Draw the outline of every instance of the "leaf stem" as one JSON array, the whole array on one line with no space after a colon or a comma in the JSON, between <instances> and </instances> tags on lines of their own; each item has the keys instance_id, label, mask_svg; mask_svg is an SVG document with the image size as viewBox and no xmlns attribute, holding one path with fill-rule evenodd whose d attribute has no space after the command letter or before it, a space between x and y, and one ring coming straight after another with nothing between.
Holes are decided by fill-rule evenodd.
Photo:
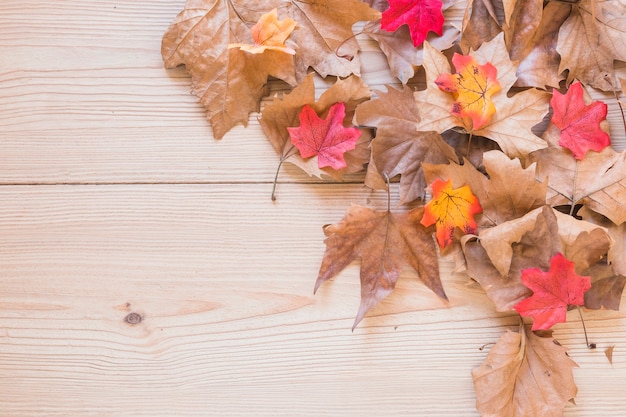
<instances>
[{"instance_id":1,"label":"leaf stem","mask_svg":"<svg viewBox=\"0 0 626 417\"><path fill-rule=\"evenodd\" d=\"M626 134L626 117L624 113L624 109L619 99L616 91L614 90L613 92L616 100L620 109L620 111L624 127L624 130Z\"/></svg>"},{"instance_id":2,"label":"leaf stem","mask_svg":"<svg viewBox=\"0 0 626 417\"><path fill-rule=\"evenodd\" d=\"M473 133L471 132L469 132L469 135L467 147L467 158L469 162L470 156L470 149L473 136Z\"/></svg>"},{"instance_id":3,"label":"leaf stem","mask_svg":"<svg viewBox=\"0 0 626 417\"><path fill-rule=\"evenodd\" d=\"M391 201L390 194L390 180L386 172L383 172L383 174L385 181L387 185L387 211L390 212Z\"/></svg>"},{"instance_id":4,"label":"leaf stem","mask_svg":"<svg viewBox=\"0 0 626 417\"><path fill-rule=\"evenodd\" d=\"M334 52L337 57L346 59L350 61L355 57L352 55L348 55L350 54L344 55L339 55L339 49L343 46L349 41L359 35L364 33L363 30L352 35L345 39L335 48Z\"/></svg>"},{"instance_id":5,"label":"leaf stem","mask_svg":"<svg viewBox=\"0 0 626 417\"><path fill-rule=\"evenodd\" d=\"M585 324L580 306L576 305L577 310L578 310L582 325L584 333L585 338L585 342L589 350L590 349L595 349L597 344L593 343L589 343L588 336Z\"/></svg>"},{"instance_id":6,"label":"leaf stem","mask_svg":"<svg viewBox=\"0 0 626 417\"><path fill-rule=\"evenodd\" d=\"M292 145L287 151L281 158L278 165L275 175L272 188L271 199L272 201L276 201L276 191L278 176L283 163L289 158L294 155L295 155L296 152L292 153L289 153L296 147Z\"/></svg>"},{"instance_id":7,"label":"leaf stem","mask_svg":"<svg viewBox=\"0 0 626 417\"><path fill-rule=\"evenodd\" d=\"M573 185L571 198L571 205L569 215L573 216L576 203L575 197L576 187L576 186L579 164L578 160L576 160L575 167L575 169L573 179Z\"/></svg>"}]
</instances>

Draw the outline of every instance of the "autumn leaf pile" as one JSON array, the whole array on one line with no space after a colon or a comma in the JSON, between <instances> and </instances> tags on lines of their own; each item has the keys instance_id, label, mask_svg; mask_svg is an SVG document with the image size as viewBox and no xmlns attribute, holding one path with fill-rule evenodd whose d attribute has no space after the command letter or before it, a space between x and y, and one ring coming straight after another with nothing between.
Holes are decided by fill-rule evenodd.
<instances>
[{"instance_id":1,"label":"autumn leaf pile","mask_svg":"<svg viewBox=\"0 0 626 417\"><path fill-rule=\"evenodd\" d=\"M162 56L168 69L184 64L191 77L191 89L205 107L216 139L224 136L235 124L246 124L251 112L260 112L260 125L278 154L278 165L289 161L311 175L341 179L345 174L363 172L366 186L389 193L389 183L398 181L400 206L381 211L357 205L349 207L344 218L324 228L326 246L315 289L360 258L361 302L354 326L394 288L403 267L410 266L438 298L447 299L439 274L439 256L455 256L457 268L480 284L498 312L519 312L521 328L507 331L491 349L483 364L473 371L478 410L485 416L558 416L577 392L571 371L576 365L554 339L538 333L566 320L568 310L575 308L618 310L626 278L626 152L617 152L611 145L606 103L589 99L588 88L618 92L626 83L615 78L614 61L626 61L626 3L622 0L468 0L461 28L450 24L447 17L456 0L189 0L163 37ZM391 74L401 87L389 86L383 91L372 91L361 78L358 35L373 38L387 58ZM289 91L270 100L260 109L271 79L283 80ZM316 99L315 79L336 77L336 81Z\"/></svg>"}]
</instances>

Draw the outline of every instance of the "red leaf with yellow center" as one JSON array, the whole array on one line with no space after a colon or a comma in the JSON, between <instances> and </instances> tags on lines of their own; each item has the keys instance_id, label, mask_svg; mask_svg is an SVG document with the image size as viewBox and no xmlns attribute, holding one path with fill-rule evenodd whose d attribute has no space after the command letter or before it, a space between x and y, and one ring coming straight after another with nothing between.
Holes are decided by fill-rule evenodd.
<instances>
[{"instance_id":1,"label":"red leaf with yellow center","mask_svg":"<svg viewBox=\"0 0 626 417\"><path fill-rule=\"evenodd\" d=\"M345 104L341 102L332 105L329 110L326 119L320 118L312 107L307 104L302 109L299 116L300 126L287 128L291 141L297 148L304 159L318 155L318 168L329 167L338 170L347 166L343 155L346 151L354 149L361 132L355 127L346 128L342 125L345 117Z\"/></svg>"},{"instance_id":2,"label":"red leaf with yellow center","mask_svg":"<svg viewBox=\"0 0 626 417\"><path fill-rule=\"evenodd\" d=\"M444 17L442 11L442 0L388 0L389 8L382 13L381 24L381 29L391 32L395 31L404 24L408 25L412 40L416 47L422 45L430 30L441 36L444 21Z\"/></svg>"},{"instance_id":3,"label":"red leaf with yellow center","mask_svg":"<svg viewBox=\"0 0 626 417\"><path fill-rule=\"evenodd\" d=\"M468 131L476 131L487 124L496 111L495 106L491 100L492 95L501 90L497 77L497 68L488 62L483 65L478 65L473 56L466 56L455 53L451 60L457 72L453 74L442 74L434 81L441 90L452 93L455 100L451 112L462 119L464 124Z\"/></svg>"},{"instance_id":4,"label":"red leaf with yellow center","mask_svg":"<svg viewBox=\"0 0 626 417\"><path fill-rule=\"evenodd\" d=\"M285 42L290 35L297 26L297 22L292 19L288 18L278 21L277 8L261 16L258 22L254 25L250 29L254 44L229 44L229 48L237 47L244 51L255 54L262 53L266 50L272 50L281 51L292 55L295 54L295 50L286 46Z\"/></svg>"},{"instance_id":5,"label":"red leaf with yellow center","mask_svg":"<svg viewBox=\"0 0 626 417\"><path fill-rule=\"evenodd\" d=\"M596 100L587 106L583 97L584 91L581 83L577 82L572 84L566 93L562 94L555 90L550 103L554 111L551 122L561 130L559 144L571 151L576 159L581 160L588 150L600 151L611 144L609 135L600 128L600 123L607 117L607 104Z\"/></svg>"},{"instance_id":6,"label":"red leaf with yellow center","mask_svg":"<svg viewBox=\"0 0 626 417\"><path fill-rule=\"evenodd\" d=\"M524 285L533 291L533 295L519 302L514 308L523 316L530 316L534 318L532 330L547 330L557 323L566 322L566 312L569 305L584 305L584 293L591 288L590 277L577 275L574 268L574 262L569 261L564 255L558 253L551 258L549 271L545 272L537 268L523 269L521 278Z\"/></svg>"},{"instance_id":7,"label":"red leaf with yellow center","mask_svg":"<svg viewBox=\"0 0 626 417\"><path fill-rule=\"evenodd\" d=\"M431 186L433 193L433 198L425 207L424 214L420 223L425 226L429 226L435 224L437 241L440 247L444 248L450 244L453 240L454 231L457 227L466 234L475 232L477 227L474 215L482 212L481 206L478 200L471 191L470 187L466 185L456 189L452 189L452 180L443 181L438 178Z\"/></svg>"}]
</instances>

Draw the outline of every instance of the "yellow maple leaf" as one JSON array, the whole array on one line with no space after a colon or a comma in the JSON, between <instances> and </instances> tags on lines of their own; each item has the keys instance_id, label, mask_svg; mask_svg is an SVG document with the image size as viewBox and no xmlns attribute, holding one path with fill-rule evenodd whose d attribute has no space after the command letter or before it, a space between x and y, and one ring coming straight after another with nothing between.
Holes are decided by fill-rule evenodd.
<instances>
[{"instance_id":1,"label":"yellow maple leaf","mask_svg":"<svg viewBox=\"0 0 626 417\"><path fill-rule=\"evenodd\" d=\"M452 93L456 100L450 112L459 117L468 132L476 131L489 122L497 110L490 97L501 89L497 79L497 68L488 62L483 65L478 65L473 56L469 55L465 56L455 53L451 60L457 72L453 74L447 73L441 75L434 81L441 90Z\"/></svg>"},{"instance_id":2,"label":"yellow maple leaf","mask_svg":"<svg viewBox=\"0 0 626 417\"><path fill-rule=\"evenodd\" d=\"M442 249L448 246L453 240L454 229L457 227L462 230L464 234L475 233L477 226L474 215L482 212L482 208L477 198L472 192L469 186L466 185L456 189L452 189L452 180L443 181L440 179L436 179L431 186L433 193L433 198L425 207L424 214L420 222L425 227L435 224L437 242Z\"/></svg>"},{"instance_id":3,"label":"yellow maple leaf","mask_svg":"<svg viewBox=\"0 0 626 417\"><path fill-rule=\"evenodd\" d=\"M255 54L260 54L267 50L281 51L294 56L295 50L286 46L285 42L297 25L296 21L290 18L278 21L277 8L273 10L261 16L258 22L250 28L254 44L245 44L239 43L229 44L227 48L239 48L243 51Z\"/></svg>"}]
</instances>

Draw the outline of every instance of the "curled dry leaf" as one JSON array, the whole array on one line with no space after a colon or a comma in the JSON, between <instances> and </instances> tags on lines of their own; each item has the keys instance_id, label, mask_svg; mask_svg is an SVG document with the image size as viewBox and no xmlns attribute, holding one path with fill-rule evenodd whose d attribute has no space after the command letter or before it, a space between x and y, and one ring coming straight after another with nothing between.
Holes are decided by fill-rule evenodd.
<instances>
[{"instance_id":1,"label":"curled dry leaf","mask_svg":"<svg viewBox=\"0 0 626 417\"><path fill-rule=\"evenodd\" d=\"M462 34L459 44L464 54L468 54L470 50L476 50L484 43L490 41L498 35L501 31L497 15L491 0L468 0L462 26Z\"/></svg>"},{"instance_id":2,"label":"curled dry leaf","mask_svg":"<svg viewBox=\"0 0 626 417\"><path fill-rule=\"evenodd\" d=\"M484 362L472 372L477 399L476 405L483 417L536 417L560 417L567 403L577 395L572 369L578 365L567 354L567 350L551 337L540 337L520 326L519 332L507 331L491 349Z\"/></svg>"},{"instance_id":3,"label":"curled dry leaf","mask_svg":"<svg viewBox=\"0 0 626 417\"><path fill-rule=\"evenodd\" d=\"M450 160L457 161L454 149L444 142L443 138L436 132L421 132L416 130L416 125L419 118L419 112L411 89L405 86L402 91L388 86L388 92L377 92L378 99L365 102L358 106L356 112L356 120L358 125L376 127L376 136L371 144L373 163L368 166L369 170L375 169L391 178L400 175L400 197L402 203L409 203L414 200L424 198L426 183L421 163L443 164Z\"/></svg>"},{"instance_id":4,"label":"curled dry leaf","mask_svg":"<svg viewBox=\"0 0 626 417\"><path fill-rule=\"evenodd\" d=\"M584 272L591 277L591 288L585 293L584 300L584 304L586 308L597 310L603 308L611 310L619 311L623 291L626 284L626 277L622 275L616 274L612 267L608 265L598 264Z\"/></svg>"},{"instance_id":5,"label":"curled dry leaf","mask_svg":"<svg viewBox=\"0 0 626 417\"><path fill-rule=\"evenodd\" d=\"M423 208L416 208L410 211L401 213L393 213L389 211L377 211L361 206L351 206L344 217L340 222L324 227L326 249L315 286L315 291L325 282L335 276L354 260L361 258L360 280L361 284L361 303L354 323L353 330L366 314L368 310L377 304L393 290L403 266L410 266L417 272L420 279L436 294L443 299L447 299L440 280L437 250L430 230L419 223L423 213Z\"/></svg>"}]
</instances>

